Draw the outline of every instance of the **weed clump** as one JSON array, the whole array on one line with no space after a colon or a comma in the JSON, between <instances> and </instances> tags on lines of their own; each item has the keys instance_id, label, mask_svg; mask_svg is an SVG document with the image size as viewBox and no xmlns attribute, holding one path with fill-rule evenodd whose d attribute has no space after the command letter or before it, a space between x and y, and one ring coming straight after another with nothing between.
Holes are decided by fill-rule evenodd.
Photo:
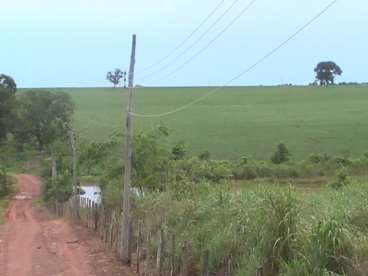
<instances>
[{"instance_id":1,"label":"weed clump","mask_svg":"<svg viewBox=\"0 0 368 276\"><path fill-rule=\"evenodd\" d=\"M349 178L346 170L342 170L338 172L336 181L331 184L331 186L332 188L337 190L342 188L348 186L351 182Z\"/></svg>"}]
</instances>

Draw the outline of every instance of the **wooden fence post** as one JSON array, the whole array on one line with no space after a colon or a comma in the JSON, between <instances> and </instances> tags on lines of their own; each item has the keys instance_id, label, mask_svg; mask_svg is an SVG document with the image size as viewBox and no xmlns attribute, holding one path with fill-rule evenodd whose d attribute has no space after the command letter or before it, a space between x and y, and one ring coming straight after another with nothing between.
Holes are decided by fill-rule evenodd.
<instances>
[{"instance_id":1,"label":"wooden fence post","mask_svg":"<svg viewBox=\"0 0 368 276\"><path fill-rule=\"evenodd\" d=\"M161 225L159 235L159 243L157 251L157 256L156 265L157 275L160 276L161 276L162 270L163 257L164 245L164 231Z\"/></svg>"},{"instance_id":2,"label":"wooden fence post","mask_svg":"<svg viewBox=\"0 0 368 276\"><path fill-rule=\"evenodd\" d=\"M127 252L129 257L130 263L129 261L129 265L131 265L132 256L134 240L133 229L133 220L131 219L129 219L129 233L128 252ZM122 242L121 244L123 244ZM119 232L119 229L118 230Z\"/></svg>"},{"instance_id":3,"label":"wooden fence post","mask_svg":"<svg viewBox=\"0 0 368 276\"><path fill-rule=\"evenodd\" d=\"M89 217L88 210L88 200L86 197L85 202L85 223L88 228L88 221Z\"/></svg>"},{"instance_id":4,"label":"wooden fence post","mask_svg":"<svg viewBox=\"0 0 368 276\"><path fill-rule=\"evenodd\" d=\"M258 267L256 271L256 276L263 276L264 275L264 271L263 267Z\"/></svg>"},{"instance_id":5,"label":"wooden fence post","mask_svg":"<svg viewBox=\"0 0 368 276\"><path fill-rule=\"evenodd\" d=\"M107 210L106 209L105 216L105 229L104 233L105 237L105 242L108 243L109 243L110 232L111 224L111 213Z\"/></svg>"},{"instance_id":6,"label":"wooden fence post","mask_svg":"<svg viewBox=\"0 0 368 276\"><path fill-rule=\"evenodd\" d=\"M205 250L203 257L203 276L209 276L209 250Z\"/></svg>"},{"instance_id":7,"label":"wooden fence post","mask_svg":"<svg viewBox=\"0 0 368 276\"><path fill-rule=\"evenodd\" d=\"M115 210L113 210L111 214L110 221L110 225L109 240L110 245L112 248L113 237L115 222Z\"/></svg>"},{"instance_id":8,"label":"wooden fence post","mask_svg":"<svg viewBox=\"0 0 368 276\"><path fill-rule=\"evenodd\" d=\"M175 261L176 245L176 239L175 234L172 234L171 241L171 252L170 269L170 276L174 276L175 274Z\"/></svg>"},{"instance_id":9,"label":"wooden fence post","mask_svg":"<svg viewBox=\"0 0 368 276\"><path fill-rule=\"evenodd\" d=\"M151 233L149 229L148 228L147 237L147 254L145 266L145 271L146 275L149 275L150 270L151 258L151 247L150 249L151 243Z\"/></svg>"},{"instance_id":10,"label":"wooden fence post","mask_svg":"<svg viewBox=\"0 0 368 276\"><path fill-rule=\"evenodd\" d=\"M229 257L226 257L225 264L225 276L231 276L231 267L232 263L231 256L227 256Z\"/></svg>"},{"instance_id":11,"label":"wooden fence post","mask_svg":"<svg viewBox=\"0 0 368 276\"><path fill-rule=\"evenodd\" d=\"M188 276L188 266L187 262L188 262L187 256L188 246L187 240L186 242L185 240L182 246L182 263L181 272L181 276Z\"/></svg>"},{"instance_id":12,"label":"wooden fence post","mask_svg":"<svg viewBox=\"0 0 368 276\"><path fill-rule=\"evenodd\" d=\"M88 213L89 209L88 207L89 200L87 197L85 200L85 214L86 220L85 222L88 229L89 215L89 211Z\"/></svg>"},{"instance_id":13,"label":"wooden fence post","mask_svg":"<svg viewBox=\"0 0 368 276\"><path fill-rule=\"evenodd\" d=\"M90 199L87 199L87 228L90 228Z\"/></svg>"},{"instance_id":14,"label":"wooden fence post","mask_svg":"<svg viewBox=\"0 0 368 276\"><path fill-rule=\"evenodd\" d=\"M140 220L138 223L137 244L136 251L136 256L137 260L136 267L137 274L140 275L140 260L141 250L142 228L142 223Z\"/></svg>"},{"instance_id":15,"label":"wooden fence post","mask_svg":"<svg viewBox=\"0 0 368 276\"><path fill-rule=\"evenodd\" d=\"M99 217L98 208L98 204L96 203L94 203L95 219L95 225L94 230L95 228L95 232L98 232L98 217L99 219L98 215Z\"/></svg>"},{"instance_id":16,"label":"wooden fence post","mask_svg":"<svg viewBox=\"0 0 368 276\"><path fill-rule=\"evenodd\" d=\"M88 201L88 228L92 228L92 202L89 198Z\"/></svg>"},{"instance_id":17,"label":"wooden fence post","mask_svg":"<svg viewBox=\"0 0 368 276\"><path fill-rule=\"evenodd\" d=\"M84 224L84 214L85 216L84 208L85 204L84 206L84 199L82 196L81 201L81 223Z\"/></svg>"},{"instance_id":18,"label":"wooden fence post","mask_svg":"<svg viewBox=\"0 0 368 276\"><path fill-rule=\"evenodd\" d=\"M93 201L91 200L89 200L90 208L89 207L90 213L89 211L90 215L90 224L89 222L90 226L88 227L93 228L94 226L94 222L93 207Z\"/></svg>"}]
</instances>

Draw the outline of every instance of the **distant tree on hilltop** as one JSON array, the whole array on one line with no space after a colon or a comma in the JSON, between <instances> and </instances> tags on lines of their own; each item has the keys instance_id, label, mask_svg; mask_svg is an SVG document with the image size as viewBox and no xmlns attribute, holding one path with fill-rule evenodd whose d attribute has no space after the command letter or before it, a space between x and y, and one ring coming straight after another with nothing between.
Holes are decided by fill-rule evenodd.
<instances>
[{"instance_id":1,"label":"distant tree on hilltop","mask_svg":"<svg viewBox=\"0 0 368 276\"><path fill-rule=\"evenodd\" d=\"M127 73L122 71L121 69L115 69L115 71L113 72L108 72L106 77L107 79L108 80L113 83L115 89L119 84L123 78L124 84L124 88L126 88L126 77Z\"/></svg>"},{"instance_id":2,"label":"distant tree on hilltop","mask_svg":"<svg viewBox=\"0 0 368 276\"><path fill-rule=\"evenodd\" d=\"M4 88L9 90L14 93L16 92L17 87L15 82L13 78L9 76L4 74L0 74L0 88Z\"/></svg>"},{"instance_id":3,"label":"distant tree on hilltop","mask_svg":"<svg viewBox=\"0 0 368 276\"><path fill-rule=\"evenodd\" d=\"M336 63L331 61L326 61L328 62L322 62L318 63L314 70L316 74L316 80L319 81L320 85L325 85L334 84L335 75L336 76L341 75L343 71L342 70Z\"/></svg>"}]
</instances>

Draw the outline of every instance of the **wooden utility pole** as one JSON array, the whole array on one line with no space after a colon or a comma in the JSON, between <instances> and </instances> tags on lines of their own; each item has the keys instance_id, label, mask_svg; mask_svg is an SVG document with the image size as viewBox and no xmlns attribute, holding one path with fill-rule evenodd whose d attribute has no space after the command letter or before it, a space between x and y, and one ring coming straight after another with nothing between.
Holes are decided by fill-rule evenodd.
<instances>
[{"instance_id":1,"label":"wooden utility pole","mask_svg":"<svg viewBox=\"0 0 368 276\"><path fill-rule=\"evenodd\" d=\"M73 207L76 217L78 218L80 217L79 210L80 206L79 201L79 193L77 179L77 159L76 144L76 140L75 133L72 127L71 129L70 127L69 132L70 143L72 154L72 175L73 195Z\"/></svg>"},{"instance_id":2,"label":"wooden utility pole","mask_svg":"<svg viewBox=\"0 0 368 276\"><path fill-rule=\"evenodd\" d=\"M53 154L52 153L51 162L52 163L51 166L52 164L51 177L52 183L54 183L56 179L57 175L57 165L56 160Z\"/></svg>"},{"instance_id":3,"label":"wooden utility pole","mask_svg":"<svg viewBox=\"0 0 368 276\"><path fill-rule=\"evenodd\" d=\"M74 194L75 196L77 193L77 166L76 147L76 140L74 130L71 128L69 131L70 140L70 144L72 152L72 180L73 184Z\"/></svg>"},{"instance_id":4,"label":"wooden utility pole","mask_svg":"<svg viewBox=\"0 0 368 276\"><path fill-rule=\"evenodd\" d=\"M130 186L131 178L132 156L132 120L131 116L132 108L132 103L134 84L135 52L136 54L136 35L133 35L131 57L130 62L130 66L128 80L128 86L129 90L128 95L128 102L127 109L125 130L124 135L124 165L123 200L123 209L122 228L121 251L121 258L123 263L127 265L131 264L131 255L129 243L130 243Z\"/></svg>"}]
</instances>

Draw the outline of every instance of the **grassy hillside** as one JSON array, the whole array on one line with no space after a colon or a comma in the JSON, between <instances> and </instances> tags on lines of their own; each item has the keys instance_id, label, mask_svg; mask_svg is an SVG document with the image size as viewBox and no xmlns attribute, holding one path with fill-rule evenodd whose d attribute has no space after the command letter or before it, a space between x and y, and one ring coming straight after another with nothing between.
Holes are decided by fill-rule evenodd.
<instances>
[{"instance_id":1,"label":"grassy hillside","mask_svg":"<svg viewBox=\"0 0 368 276\"><path fill-rule=\"evenodd\" d=\"M237 158L243 155L250 155L258 159L268 159L274 150L276 144L282 142L288 146L295 159L301 159L312 153L322 153L358 156L368 151L368 86L361 87L331 87L327 88L311 87L237 87L224 89L199 103L177 114L161 118L137 118L134 122L136 129L148 129L160 123L169 127L172 131L171 138L173 142L183 140L194 154L208 149L215 158ZM76 105L75 124L81 135L90 139L102 139L113 132L122 130L123 111L125 110L127 91L122 89L87 88L85 89L59 89L70 94ZM169 111L200 97L211 88L140 88L135 91L134 108L135 112L146 113L159 113Z\"/></svg>"}]
</instances>

